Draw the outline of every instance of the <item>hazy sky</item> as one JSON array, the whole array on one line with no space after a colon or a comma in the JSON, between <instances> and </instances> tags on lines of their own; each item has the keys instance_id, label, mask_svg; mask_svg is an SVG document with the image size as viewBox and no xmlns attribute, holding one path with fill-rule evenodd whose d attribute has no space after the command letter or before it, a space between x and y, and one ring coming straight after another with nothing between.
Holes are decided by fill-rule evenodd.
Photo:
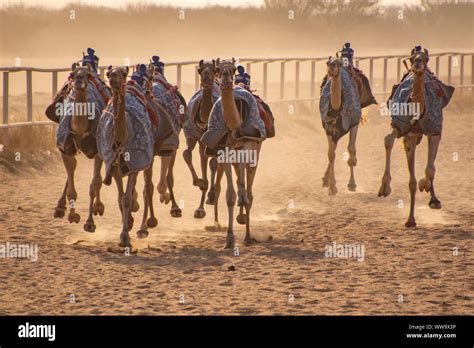
<instances>
[{"instance_id":1,"label":"hazy sky","mask_svg":"<svg viewBox=\"0 0 474 348\"><path fill-rule=\"evenodd\" d=\"M209 5L221 5L237 7L242 6L259 6L263 4L263 0L182 0L99 0L101 1L94 0L74 0L76 1L68 0L0 0L0 4L4 5L22 3L26 5L36 5L40 4L45 6L59 8L71 2L77 2L92 5L98 4L104 6L120 6L129 3L145 3L156 4L171 5L175 7L203 7ZM421 0L380 0L380 3L384 5L405 4L419 4Z\"/></svg>"}]
</instances>

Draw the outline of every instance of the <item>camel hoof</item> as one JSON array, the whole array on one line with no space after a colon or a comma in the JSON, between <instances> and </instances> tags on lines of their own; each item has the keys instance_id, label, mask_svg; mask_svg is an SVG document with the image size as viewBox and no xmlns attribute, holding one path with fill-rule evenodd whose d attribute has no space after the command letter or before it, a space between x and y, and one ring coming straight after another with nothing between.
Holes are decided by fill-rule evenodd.
<instances>
[{"instance_id":1,"label":"camel hoof","mask_svg":"<svg viewBox=\"0 0 474 348\"><path fill-rule=\"evenodd\" d=\"M330 187L332 186L330 186L328 190L328 195L332 196L336 195L338 191L337 192L337 187L335 186Z\"/></svg>"},{"instance_id":2,"label":"camel hoof","mask_svg":"<svg viewBox=\"0 0 474 348\"><path fill-rule=\"evenodd\" d=\"M201 190L206 191L208 188L208 182L205 180L201 179L197 179L197 180L193 182L193 185L199 187L200 189Z\"/></svg>"},{"instance_id":3,"label":"camel hoof","mask_svg":"<svg viewBox=\"0 0 474 348\"><path fill-rule=\"evenodd\" d=\"M235 238L233 234L227 234L226 241L226 243L224 249L234 249L235 245Z\"/></svg>"},{"instance_id":4,"label":"camel hoof","mask_svg":"<svg viewBox=\"0 0 474 348\"><path fill-rule=\"evenodd\" d=\"M96 224L95 226L94 222L88 221L87 220L83 227L84 231L94 233L96 229Z\"/></svg>"},{"instance_id":5,"label":"camel hoof","mask_svg":"<svg viewBox=\"0 0 474 348\"><path fill-rule=\"evenodd\" d=\"M206 215L206 213L204 209L203 208L199 208L195 210L194 214L194 218L201 219L205 217Z\"/></svg>"},{"instance_id":6,"label":"camel hoof","mask_svg":"<svg viewBox=\"0 0 474 348\"><path fill-rule=\"evenodd\" d=\"M66 208L55 207L54 214L54 218L63 218L65 216L65 212Z\"/></svg>"},{"instance_id":7,"label":"camel hoof","mask_svg":"<svg viewBox=\"0 0 474 348\"><path fill-rule=\"evenodd\" d=\"M147 225L149 228L153 228L157 226L158 224L158 222L156 218L155 217L151 217L147 219Z\"/></svg>"},{"instance_id":8,"label":"camel hoof","mask_svg":"<svg viewBox=\"0 0 474 348\"><path fill-rule=\"evenodd\" d=\"M138 202L139 201L134 201L133 203L132 212L138 212L140 208L140 206Z\"/></svg>"},{"instance_id":9,"label":"camel hoof","mask_svg":"<svg viewBox=\"0 0 474 348\"><path fill-rule=\"evenodd\" d=\"M348 187L348 190L352 192L356 192L357 185L354 182L353 184L349 183L347 187Z\"/></svg>"},{"instance_id":10,"label":"camel hoof","mask_svg":"<svg viewBox=\"0 0 474 348\"><path fill-rule=\"evenodd\" d=\"M378 193L378 197L386 197L390 195L391 193L391 188L389 184L382 184L380 188Z\"/></svg>"},{"instance_id":11,"label":"camel hoof","mask_svg":"<svg viewBox=\"0 0 474 348\"><path fill-rule=\"evenodd\" d=\"M130 237L128 232L122 232L120 235L120 240L119 247L124 248L130 248L130 251L132 248L132 243L131 245Z\"/></svg>"},{"instance_id":12,"label":"camel hoof","mask_svg":"<svg viewBox=\"0 0 474 348\"><path fill-rule=\"evenodd\" d=\"M329 182L328 178L324 177L322 178L323 184L322 182L322 187L329 187Z\"/></svg>"},{"instance_id":13,"label":"camel hoof","mask_svg":"<svg viewBox=\"0 0 474 348\"><path fill-rule=\"evenodd\" d=\"M246 224L247 220L247 215L245 214L238 214L236 218L236 220L239 224L243 225Z\"/></svg>"},{"instance_id":14,"label":"camel hoof","mask_svg":"<svg viewBox=\"0 0 474 348\"><path fill-rule=\"evenodd\" d=\"M182 216L182 212L180 208L178 207L172 207L170 211L170 215L175 218L178 218Z\"/></svg>"},{"instance_id":15,"label":"camel hoof","mask_svg":"<svg viewBox=\"0 0 474 348\"><path fill-rule=\"evenodd\" d=\"M79 223L80 221L80 215L76 213L75 213L68 215L68 221L71 223Z\"/></svg>"},{"instance_id":16,"label":"camel hoof","mask_svg":"<svg viewBox=\"0 0 474 348\"><path fill-rule=\"evenodd\" d=\"M432 209L441 209L441 203L438 199L434 198L432 198L429 203L429 207Z\"/></svg>"},{"instance_id":17,"label":"camel hoof","mask_svg":"<svg viewBox=\"0 0 474 348\"><path fill-rule=\"evenodd\" d=\"M168 204L170 202L171 198L170 194L167 192L163 194L160 193L160 203L163 203Z\"/></svg>"},{"instance_id":18,"label":"camel hoof","mask_svg":"<svg viewBox=\"0 0 474 348\"><path fill-rule=\"evenodd\" d=\"M215 205L215 191L211 189L208 193L207 195L207 199L205 203L208 205Z\"/></svg>"},{"instance_id":19,"label":"camel hoof","mask_svg":"<svg viewBox=\"0 0 474 348\"><path fill-rule=\"evenodd\" d=\"M245 244L248 245L256 244L257 242L258 241L254 238L248 238L244 239Z\"/></svg>"},{"instance_id":20,"label":"camel hoof","mask_svg":"<svg viewBox=\"0 0 474 348\"><path fill-rule=\"evenodd\" d=\"M422 192L424 191L429 192L431 187L431 182L425 178L421 179L420 179L418 183L418 187L421 193Z\"/></svg>"},{"instance_id":21,"label":"camel hoof","mask_svg":"<svg viewBox=\"0 0 474 348\"><path fill-rule=\"evenodd\" d=\"M148 237L149 233L147 230L143 230L141 229L136 232L137 238L142 239Z\"/></svg>"},{"instance_id":22,"label":"camel hoof","mask_svg":"<svg viewBox=\"0 0 474 348\"><path fill-rule=\"evenodd\" d=\"M93 213L96 217L96 215L103 216L105 208L103 203L101 202L95 202L93 206Z\"/></svg>"},{"instance_id":23,"label":"camel hoof","mask_svg":"<svg viewBox=\"0 0 474 348\"><path fill-rule=\"evenodd\" d=\"M415 228L416 226L416 222L413 220L409 220L405 223L405 227L408 228Z\"/></svg>"}]
</instances>

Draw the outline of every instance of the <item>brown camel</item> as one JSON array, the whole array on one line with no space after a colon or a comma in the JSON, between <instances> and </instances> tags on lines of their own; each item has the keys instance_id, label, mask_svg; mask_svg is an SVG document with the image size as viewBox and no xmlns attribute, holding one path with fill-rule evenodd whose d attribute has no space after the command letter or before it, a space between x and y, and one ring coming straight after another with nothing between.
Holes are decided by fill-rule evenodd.
<instances>
[{"instance_id":1,"label":"brown camel","mask_svg":"<svg viewBox=\"0 0 474 348\"><path fill-rule=\"evenodd\" d=\"M234 248L235 244L235 239L233 231L233 222L234 208L236 201L241 211L237 217L237 222L246 225L245 242L250 244L256 240L251 237L250 230L250 212L253 201L253 195L252 188L256 173L257 165L253 166L248 163L239 163L233 164L237 177L237 184L238 190L236 194L233 184L232 175L232 163L218 162L215 186L215 202L214 206L215 220L216 225L218 226L218 201L221 189L221 179L225 172L227 183L226 201L228 209L228 224L225 249ZM229 61L217 59L216 66L218 76L221 82L221 95L220 104L217 104L221 109L224 122L228 130L224 138L225 143L225 147L234 150L239 150L254 151L258 162L262 139L255 133L242 134L243 117L245 105L241 101L237 104L234 95L234 77L236 69L235 65L235 60ZM245 207L245 215L243 210ZM246 91L243 93L250 93Z\"/></svg>"},{"instance_id":2,"label":"brown camel","mask_svg":"<svg viewBox=\"0 0 474 348\"><path fill-rule=\"evenodd\" d=\"M67 174L67 180L62 194L55 208L54 218L63 218L66 208L66 195L69 206L69 211L68 222L77 224L80 220L80 216L76 211L77 194L74 183L74 173L76 168L77 162L76 158L77 150L81 150L89 158L94 158L94 165L93 178L89 188L90 201L88 218L84 225L84 230L88 232L94 232L96 227L94 221L93 216L98 214L102 216L104 212L104 206L100 199L100 191L102 183L101 173L102 161L97 154L97 150L95 142L95 135L91 131L93 127L91 123L98 119L98 115L90 115L90 109L86 105L94 105L97 101L89 99L88 93L89 81L92 77L92 69L90 65L80 67L75 62L72 66L71 81L71 87L65 99L65 105L72 105L71 112L69 116L69 133L64 148L61 148L61 154ZM66 118L63 122L67 122Z\"/></svg>"},{"instance_id":3,"label":"brown camel","mask_svg":"<svg viewBox=\"0 0 474 348\"><path fill-rule=\"evenodd\" d=\"M334 58L330 57L327 63L328 80L330 81L330 106L328 114L332 117L330 122L322 121L326 132L328 143L328 166L323 178L323 187L328 187L328 191L329 195L337 195L337 190L334 168L334 164L336 153L337 141L348 131L343 129L342 124L342 118L340 114L343 106L342 102L343 88L344 88L341 79L342 72L344 68L342 60L338 57ZM356 183L354 177L354 168L357 164L356 151L356 140L360 118L360 108L355 108L354 112L356 116L352 118L349 128L349 141L348 148L349 157L347 162L350 168L350 179L348 185L349 191L356 191ZM345 87L357 90L355 84L352 83ZM358 92L355 92L351 95L358 95ZM359 106L354 104L354 107Z\"/></svg>"},{"instance_id":4,"label":"brown camel","mask_svg":"<svg viewBox=\"0 0 474 348\"><path fill-rule=\"evenodd\" d=\"M136 139L130 139L130 131L131 123L137 122L136 118L132 118L129 123L128 118L130 115L125 102L131 98L136 98L139 105L141 103L146 104L144 90L137 88L130 87L130 93L126 83L129 69L120 67L113 68L109 67L107 74L113 95L112 94L113 140L113 150L115 154L113 164L110 168L111 174L114 178L116 182L118 190L118 200L122 215L122 231L120 235L120 247L128 248L132 247L130 239L129 232L133 226L133 222L132 211L134 211L135 187L139 170L130 169L123 155L128 142L132 141L135 143ZM151 157L142 170L148 170L153 161ZM128 176L125 192L123 188L122 176ZM135 116L136 117L149 117L148 113L145 111L143 115ZM106 116L109 111L105 110L102 117ZM152 153L152 145L151 142L149 152ZM105 153L100 154L105 158ZM151 130L149 130L150 136L151 139ZM130 157L134 156L130 153ZM147 201L146 195L145 202Z\"/></svg>"},{"instance_id":5,"label":"brown camel","mask_svg":"<svg viewBox=\"0 0 474 348\"><path fill-rule=\"evenodd\" d=\"M194 124L184 126L187 146L183 153L183 157L191 172L193 181L193 185L198 187L201 191L201 198L199 206L194 213L194 218L204 218L206 214L204 207L206 193L209 186L207 175L208 157L205 152L205 144L199 139L207 129L210 113L216 99L213 94L215 88L216 74L216 65L215 60L209 61L201 60L199 63L198 72L200 76L201 89L192 97L187 109L192 113L196 109L196 114L188 116L188 121ZM210 161L211 181L208 196L206 203L212 205L215 201L215 189L214 184L217 167L217 159L212 157ZM192 158L192 152L197 144L199 144L199 150L202 178L199 178L193 165ZM194 101L197 93L203 94L199 101L195 109L193 101Z\"/></svg>"},{"instance_id":6,"label":"brown camel","mask_svg":"<svg viewBox=\"0 0 474 348\"><path fill-rule=\"evenodd\" d=\"M378 193L378 197L385 197L391 194L391 178L390 171L391 153L395 139L403 135L403 140L410 176L409 182L410 200L410 211L408 219L405 225L407 228L416 227L416 223L414 215L417 184L415 173L415 153L417 144L419 144L422 139L424 133L428 138L428 154L427 165L425 171L425 177L418 182L418 188L422 191L430 192L431 197L429 203L430 208L435 209L441 209L441 203L435 194L434 184L435 170L435 161L441 137L441 131L428 134L422 129L419 123L423 117L429 117L425 113L427 109L426 100L426 85L425 74L432 75L427 66L429 55L426 49L422 51L421 47L412 52L410 59L411 64L409 74L405 75L413 75L412 89L408 103L415 105L418 112L418 118L411 119L409 127L406 133L402 134L400 129L392 123L392 132L385 137L386 161L385 171L382 179L382 183ZM415 116L413 114L402 116Z\"/></svg>"}]
</instances>

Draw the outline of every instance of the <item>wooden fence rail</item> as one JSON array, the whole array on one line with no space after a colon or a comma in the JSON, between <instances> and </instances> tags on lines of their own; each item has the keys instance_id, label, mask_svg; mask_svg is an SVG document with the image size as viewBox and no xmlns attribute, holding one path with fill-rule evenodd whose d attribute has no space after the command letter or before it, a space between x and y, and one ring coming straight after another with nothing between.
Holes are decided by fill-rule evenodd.
<instances>
[{"instance_id":1,"label":"wooden fence rail","mask_svg":"<svg viewBox=\"0 0 474 348\"><path fill-rule=\"evenodd\" d=\"M268 94L268 74L269 64L279 63L279 98L275 100L268 100L269 103L316 100L318 96L316 85L316 77L317 73L322 76L324 71L316 71L316 62L326 62L327 57L286 57L284 58L239 58L239 64L245 64L247 71L250 75L253 65L262 64L262 79L252 76L252 82L261 83L262 96L266 101ZM33 122L33 73L51 73L51 95L55 96L58 90L58 73L70 71L70 68L57 68L51 69L28 67L0 67L0 72L3 72L3 111L1 128L27 126L33 124L48 124L48 121L40 122ZM454 86L461 89L474 87L474 53L458 52L443 52L431 54L430 58L432 67L434 59L434 71L436 75L446 80L446 84L452 84L452 66L459 66L459 83ZM9 92L10 74L26 71L26 122L14 123L9 123ZM397 79L401 78L402 70L402 62L406 55L386 55L384 56L361 56L356 58L354 64L359 68L362 61L368 62L368 77L372 87L374 82L375 68L375 62L382 60L382 77L382 90L374 93L386 95L390 92L388 84L388 64L390 60L396 60L396 75ZM167 67L176 67L176 84L181 88L183 77L183 68L187 66L194 67L194 83L195 89L199 89L199 78L196 67L199 61L168 62ZM310 72L310 97L302 97L300 92L301 88L301 71L304 63L309 63ZM289 97L286 87L286 68L290 63L294 63L294 91L293 96ZM440 59L447 56L447 76L440 76ZM466 56L470 56L471 62L470 70L465 68ZM99 66L99 73L101 77L105 75L106 66ZM465 84L468 76L470 76L470 84ZM465 75L467 70L469 74Z\"/></svg>"}]
</instances>

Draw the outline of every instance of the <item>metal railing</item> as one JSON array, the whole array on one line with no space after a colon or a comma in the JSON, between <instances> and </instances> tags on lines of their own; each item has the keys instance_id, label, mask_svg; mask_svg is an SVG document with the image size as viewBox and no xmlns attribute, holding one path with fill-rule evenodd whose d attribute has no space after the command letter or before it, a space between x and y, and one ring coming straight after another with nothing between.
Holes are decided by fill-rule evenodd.
<instances>
[{"instance_id":1,"label":"metal railing","mask_svg":"<svg viewBox=\"0 0 474 348\"><path fill-rule=\"evenodd\" d=\"M256 82L261 85L262 98L267 100L269 83L268 72L270 64L279 64L279 98L267 102L272 103L298 101L313 101L319 98L319 90L316 86L316 64L327 61L327 57L291 57L289 58L239 58L239 64L245 65L247 72L251 75L252 67L258 64L262 64L262 73L261 78L252 75L252 83ZM0 67L0 71L3 75L3 112L1 128L18 127L34 124L50 124L50 121L33 121L33 73L51 73L51 94L53 98L58 92L58 72L69 72L71 68L63 68L49 69L29 67ZM453 77L452 73L453 67L459 66L459 80L455 87L463 89L474 87L474 53L458 52L444 52L430 54L430 65L432 69L434 60L434 73L439 76L449 85L453 84ZM26 122L9 123L9 87L10 75L22 71L26 71ZM362 62L368 62L368 71L364 71L367 75L372 87L374 82L375 70L375 62L382 60L382 91L375 90L373 94L381 94L386 95L391 92L388 88L388 64L391 59L396 61L396 81L402 77L402 61L407 55L386 55L384 56L364 56L355 58L354 65L359 68ZM176 67L176 84L181 87L183 79L183 68L187 66L194 67L194 84L196 91L199 87L199 78L196 67L199 61L183 61L166 63L167 70L170 67ZM303 64L307 64L310 71L309 78L309 96L301 97L301 72ZM294 94L288 98L286 68L290 63L294 63ZM447 60L447 70L444 76L440 70L440 61L444 56ZM466 57L470 57L470 74L466 74ZM99 75L104 76L107 66L99 66ZM318 75L323 76L325 72L322 68ZM470 83L465 83L470 75ZM453 63L456 58L456 64Z\"/></svg>"}]
</instances>

